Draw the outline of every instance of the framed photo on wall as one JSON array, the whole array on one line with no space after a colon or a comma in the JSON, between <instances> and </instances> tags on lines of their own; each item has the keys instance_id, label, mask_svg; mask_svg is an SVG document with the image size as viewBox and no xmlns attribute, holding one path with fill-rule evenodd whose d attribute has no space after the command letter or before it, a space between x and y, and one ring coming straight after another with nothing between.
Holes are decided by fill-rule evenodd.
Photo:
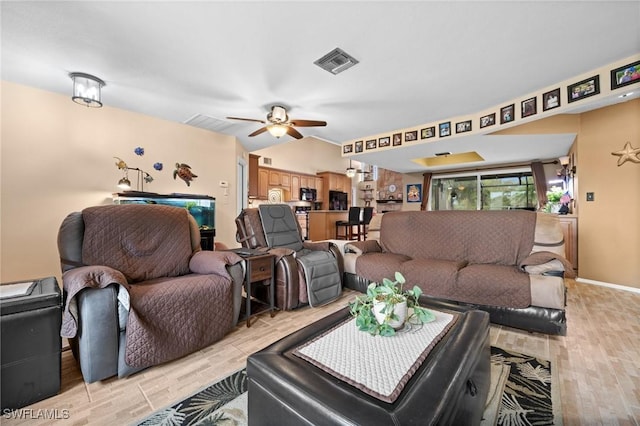
<instances>
[{"instance_id":1,"label":"framed photo on wall","mask_svg":"<svg viewBox=\"0 0 640 426\"><path fill-rule=\"evenodd\" d=\"M515 106L516 105L512 104L501 108L500 113L500 124L504 124L509 122L514 121Z\"/></svg>"},{"instance_id":2,"label":"framed photo on wall","mask_svg":"<svg viewBox=\"0 0 640 426\"><path fill-rule=\"evenodd\" d=\"M611 90L614 90L640 81L640 60L629 64L622 67L611 70Z\"/></svg>"},{"instance_id":3,"label":"framed photo on wall","mask_svg":"<svg viewBox=\"0 0 640 426\"><path fill-rule=\"evenodd\" d=\"M534 98L531 98L521 102L521 117L523 118L534 115L537 113L537 97L532 97Z\"/></svg>"},{"instance_id":4,"label":"framed photo on wall","mask_svg":"<svg viewBox=\"0 0 640 426\"><path fill-rule=\"evenodd\" d=\"M375 139L371 139L373 140L367 140L366 143L366 149L369 150L376 149L377 147L377 140Z\"/></svg>"},{"instance_id":5,"label":"framed photo on wall","mask_svg":"<svg viewBox=\"0 0 640 426\"><path fill-rule=\"evenodd\" d=\"M430 138L435 137L435 126L432 126L427 128L421 129L421 139L426 139Z\"/></svg>"},{"instance_id":6,"label":"framed photo on wall","mask_svg":"<svg viewBox=\"0 0 640 426\"><path fill-rule=\"evenodd\" d=\"M343 153L345 154L354 152L353 151L353 144L345 144L347 145L343 145Z\"/></svg>"},{"instance_id":7,"label":"framed photo on wall","mask_svg":"<svg viewBox=\"0 0 640 426\"><path fill-rule=\"evenodd\" d=\"M572 84L567 87L567 94L569 103L584 99L585 98L596 95L600 93L599 80L599 74L594 76L586 79L576 83Z\"/></svg>"},{"instance_id":8,"label":"framed photo on wall","mask_svg":"<svg viewBox=\"0 0 640 426\"><path fill-rule=\"evenodd\" d=\"M461 133L468 132L472 130L472 123L471 119L466 121L456 123L456 133Z\"/></svg>"},{"instance_id":9,"label":"framed photo on wall","mask_svg":"<svg viewBox=\"0 0 640 426\"><path fill-rule=\"evenodd\" d=\"M355 144L355 153L359 153L363 152L363 141L356 141Z\"/></svg>"},{"instance_id":10,"label":"framed photo on wall","mask_svg":"<svg viewBox=\"0 0 640 426\"><path fill-rule=\"evenodd\" d=\"M390 137L388 136L386 137L379 138L378 143L378 147L386 147L390 146Z\"/></svg>"},{"instance_id":11,"label":"framed photo on wall","mask_svg":"<svg viewBox=\"0 0 640 426\"><path fill-rule=\"evenodd\" d=\"M496 121L496 113L491 114L480 117L480 128L482 128L490 126L495 125Z\"/></svg>"},{"instance_id":12,"label":"framed photo on wall","mask_svg":"<svg viewBox=\"0 0 640 426\"><path fill-rule=\"evenodd\" d=\"M402 143L402 135L401 133L397 133L392 135L392 142L393 146L400 146Z\"/></svg>"},{"instance_id":13,"label":"framed photo on wall","mask_svg":"<svg viewBox=\"0 0 640 426\"><path fill-rule=\"evenodd\" d=\"M451 125L450 121L448 122L440 123L439 126L439 136L441 137L445 137L450 135L451 133Z\"/></svg>"},{"instance_id":14,"label":"framed photo on wall","mask_svg":"<svg viewBox=\"0 0 640 426\"><path fill-rule=\"evenodd\" d=\"M543 111L545 111L556 108L561 106L560 95L560 88L558 88L548 92L542 94L542 107Z\"/></svg>"},{"instance_id":15,"label":"framed photo on wall","mask_svg":"<svg viewBox=\"0 0 640 426\"><path fill-rule=\"evenodd\" d=\"M411 131L405 132L405 142L408 141L413 141L417 140L417 130L413 130L415 131Z\"/></svg>"},{"instance_id":16,"label":"framed photo on wall","mask_svg":"<svg viewBox=\"0 0 640 426\"><path fill-rule=\"evenodd\" d=\"M422 184L409 184L406 186L407 190L407 202L410 203L422 202Z\"/></svg>"}]
</instances>

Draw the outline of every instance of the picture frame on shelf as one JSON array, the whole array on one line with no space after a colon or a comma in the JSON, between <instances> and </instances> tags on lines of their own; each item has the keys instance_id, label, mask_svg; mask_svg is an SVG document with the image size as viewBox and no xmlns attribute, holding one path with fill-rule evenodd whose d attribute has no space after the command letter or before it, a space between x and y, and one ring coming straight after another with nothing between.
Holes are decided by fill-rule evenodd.
<instances>
[{"instance_id":1,"label":"picture frame on shelf","mask_svg":"<svg viewBox=\"0 0 640 426\"><path fill-rule=\"evenodd\" d=\"M402 134L400 133L394 133L392 137L392 142L393 146L400 146L402 143Z\"/></svg>"},{"instance_id":2,"label":"picture frame on shelf","mask_svg":"<svg viewBox=\"0 0 640 426\"><path fill-rule=\"evenodd\" d=\"M421 129L421 139L426 139L435 137L436 133L435 130L435 126L430 126L432 127L429 127Z\"/></svg>"},{"instance_id":3,"label":"picture frame on shelf","mask_svg":"<svg viewBox=\"0 0 640 426\"><path fill-rule=\"evenodd\" d=\"M346 144L344 145L343 146L343 154L353 153L353 144Z\"/></svg>"},{"instance_id":4,"label":"picture frame on shelf","mask_svg":"<svg viewBox=\"0 0 640 426\"><path fill-rule=\"evenodd\" d=\"M456 123L456 133L463 133L468 132L472 130L472 121L470 120L460 122Z\"/></svg>"},{"instance_id":5,"label":"picture frame on shelf","mask_svg":"<svg viewBox=\"0 0 640 426\"><path fill-rule=\"evenodd\" d=\"M496 112L480 117L480 128L483 128L495 125L496 121Z\"/></svg>"},{"instance_id":6,"label":"picture frame on shelf","mask_svg":"<svg viewBox=\"0 0 640 426\"><path fill-rule=\"evenodd\" d=\"M363 142L362 140L360 141L356 141L355 144L355 153L359 153L363 152Z\"/></svg>"},{"instance_id":7,"label":"picture frame on shelf","mask_svg":"<svg viewBox=\"0 0 640 426\"><path fill-rule=\"evenodd\" d=\"M413 141L417 140L417 130L413 130L415 131L411 131L405 132L405 142L409 141Z\"/></svg>"},{"instance_id":8,"label":"picture frame on shelf","mask_svg":"<svg viewBox=\"0 0 640 426\"><path fill-rule=\"evenodd\" d=\"M422 202L422 184L406 184L407 197L406 199L407 203L418 203Z\"/></svg>"},{"instance_id":9,"label":"picture frame on shelf","mask_svg":"<svg viewBox=\"0 0 640 426\"><path fill-rule=\"evenodd\" d=\"M514 121L515 117L515 104L511 104L500 109L500 124L503 124L508 123Z\"/></svg>"},{"instance_id":10,"label":"picture frame on shelf","mask_svg":"<svg viewBox=\"0 0 640 426\"><path fill-rule=\"evenodd\" d=\"M451 123L449 120L448 122L444 122L439 124L439 137L446 137L450 135L451 133Z\"/></svg>"},{"instance_id":11,"label":"picture frame on shelf","mask_svg":"<svg viewBox=\"0 0 640 426\"><path fill-rule=\"evenodd\" d=\"M556 89L543 93L542 98L542 107L543 111L547 111L561 106L560 93L560 88L556 88Z\"/></svg>"},{"instance_id":12,"label":"picture frame on shelf","mask_svg":"<svg viewBox=\"0 0 640 426\"><path fill-rule=\"evenodd\" d=\"M521 118L523 118L531 116L537 114L537 97L533 97L528 99L521 102Z\"/></svg>"},{"instance_id":13,"label":"picture frame on shelf","mask_svg":"<svg viewBox=\"0 0 640 426\"><path fill-rule=\"evenodd\" d=\"M378 139L378 147L383 148L381 147L386 147L390 146L391 142L390 142L391 140L389 136L387 136Z\"/></svg>"},{"instance_id":14,"label":"picture frame on shelf","mask_svg":"<svg viewBox=\"0 0 640 426\"><path fill-rule=\"evenodd\" d=\"M600 92L599 75L593 76L573 84L567 86L567 92L568 102L571 103L577 101L599 94Z\"/></svg>"},{"instance_id":15,"label":"picture frame on shelf","mask_svg":"<svg viewBox=\"0 0 640 426\"><path fill-rule=\"evenodd\" d=\"M612 70L611 71L611 91L640 81L640 60Z\"/></svg>"},{"instance_id":16,"label":"picture frame on shelf","mask_svg":"<svg viewBox=\"0 0 640 426\"><path fill-rule=\"evenodd\" d=\"M367 140L366 143L366 149L369 150L376 149L377 147L377 140L375 139L371 139L373 140Z\"/></svg>"}]
</instances>

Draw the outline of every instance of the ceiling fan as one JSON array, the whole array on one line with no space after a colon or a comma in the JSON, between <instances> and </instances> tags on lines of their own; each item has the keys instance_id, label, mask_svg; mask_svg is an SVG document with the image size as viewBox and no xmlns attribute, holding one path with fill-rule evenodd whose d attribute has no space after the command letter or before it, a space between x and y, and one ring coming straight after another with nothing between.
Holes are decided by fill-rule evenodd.
<instances>
[{"instance_id":1,"label":"ceiling fan","mask_svg":"<svg viewBox=\"0 0 640 426\"><path fill-rule=\"evenodd\" d=\"M256 136L268 130L274 137L279 138L284 135L288 134L296 139L300 139L304 136L293 127L303 127L326 126L327 122L323 121L296 119L290 119L288 115L285 107L277 105L273 105L265 120L236 117L226 117L228 119L258 122L266 125L248 135L250 137Z\"/></svg>"}]
</instances>

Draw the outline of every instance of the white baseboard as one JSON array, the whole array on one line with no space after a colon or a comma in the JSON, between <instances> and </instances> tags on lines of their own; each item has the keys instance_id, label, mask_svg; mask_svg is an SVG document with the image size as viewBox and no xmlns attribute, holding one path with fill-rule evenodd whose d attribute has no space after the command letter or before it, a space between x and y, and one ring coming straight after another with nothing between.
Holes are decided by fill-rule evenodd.
<instances>
[{"instance_id":1,"label":"white baseboard","mask_svg":"<svg viewBox=\"0 0 640 426\"><path fill-rule=\"evenodd\" d=\"M640 288L626 286L615 284L580 278L576 278L575 281L578 282L595 285L606 287L619 290L628 291L640 294Z\"/></svg>"}]
</instances>

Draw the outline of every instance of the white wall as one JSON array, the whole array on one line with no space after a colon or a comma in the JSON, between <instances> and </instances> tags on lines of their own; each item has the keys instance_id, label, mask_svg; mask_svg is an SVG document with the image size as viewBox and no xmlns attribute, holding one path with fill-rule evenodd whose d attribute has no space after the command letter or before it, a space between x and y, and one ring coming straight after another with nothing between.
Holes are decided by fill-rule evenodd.
<instances>
[{"instance_id":1,"label":"white wall","mask_svg":"<svg viewBox=\"0 0 640 426\"><path fill-rule=\"evenodd\" d=\"M106 106L99 109L87 108L72 102L69 97L3 81L1 85L1 224L1 258L0 281L6 282L54 275L61 277L57 248L57 233L60 223L68 213L93 205L112 203L112 193L118 191L116 184L123 174L115 165L114 156L121 157L131 167L138 167L150 173L155 178L144 190L160 193L184 193L210 195L216 198L216 240L231 246L235 245L236 190L235 186L237 157L247 155L235 138L192 127ZM172 175L176 162L188 163L197 176L189 188L181 179L174 180ZM231 184L226 197L218 185L221 179ZM139 146L145 149L145 156L137 156L133 150ZM162 161L163 171L155 171L152 165ZM129 178L134 182L136 175L130 172Z\"/></svg>"}]
</instances>

